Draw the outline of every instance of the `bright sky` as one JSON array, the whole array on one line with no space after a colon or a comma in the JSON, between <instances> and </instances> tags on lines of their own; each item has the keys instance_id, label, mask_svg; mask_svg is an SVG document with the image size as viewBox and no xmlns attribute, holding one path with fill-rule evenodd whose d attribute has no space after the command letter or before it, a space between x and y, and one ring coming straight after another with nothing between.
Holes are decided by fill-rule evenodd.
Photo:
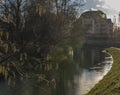
<instances>
[{"instance_id":1,"label":"bright sky","mask_svg":"<svg viewBox=\"0 0 120 95\"><path fill-rule=\"evenodd\" d=\"M115 15L117 19L118 17L118 15L120 11L120 0L81 0L85 2L86 2L85 7L83 7L83 12L91 9L96 9L101 10L105 13L106 13L108 18L112 18L113 19Z\"/></svg>"},{"instance_id":2,"label":"bright sky","mask_svg":"<svg viewBox=\"0 0 120 95\"><path fill-rule=\"evenodd\" d=\"M108 18L112 18L112 21L115 15L116 19L118 19L118 15L120 12L120 0L103 0L105 1L105 5L103 6L110 8L111 11L112 9L111 15L108 15Z\"/></svg>"},{"instance_id":3,"label":"bright sky","mask_svg":"<svg viewBox=\"0 0 120 95\"><path fill-rule=\"evenodd\" d=\"M106 6L110 6L113 10L114 9L119 12L120 10L120 0L105 0Z\"/></svg>"}]
</instances>

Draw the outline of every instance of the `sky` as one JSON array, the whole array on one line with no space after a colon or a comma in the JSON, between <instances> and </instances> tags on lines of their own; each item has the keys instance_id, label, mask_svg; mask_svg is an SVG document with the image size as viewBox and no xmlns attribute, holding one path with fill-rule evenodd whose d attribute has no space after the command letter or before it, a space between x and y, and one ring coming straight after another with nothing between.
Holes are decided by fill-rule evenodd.
<instances>
[{"instance_id":1,"label":"sky","mask_svg":"<svg viewBox=\"0 0 120 95\"><path fill-rule=\"evenodd\" d=\"M116 10L116 11L120 11L120 1L118 0L105 0L106 5L107 5Z\"/></svg>"},{"instance_id":2,"label":"sky","mask_svg":"<svg viewBox=\"0 0 120 95\"><path fill-rule=\"evenodd\" d=\"M117 17L120 11L120 0L83 0L86 4L85 5L82 9L82 11L84 11L92 9L97 9L101 10L106 13L108 18L112 18L112 20L115 15Z\"/></svg>"}]
</instances>

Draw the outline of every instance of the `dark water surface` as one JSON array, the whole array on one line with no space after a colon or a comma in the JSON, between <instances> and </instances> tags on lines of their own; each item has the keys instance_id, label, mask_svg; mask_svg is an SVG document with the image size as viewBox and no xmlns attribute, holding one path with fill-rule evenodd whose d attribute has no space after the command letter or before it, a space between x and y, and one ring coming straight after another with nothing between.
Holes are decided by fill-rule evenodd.
<instances>
[{"instance_id":1,"label":"dark water surface","mask_svg":"<svg viewBox=\"0 0 120 95\"><path fill-rule=\"evenodd\" d=\"M40 83L38 79L28 79L21 81L16 82L14 86L8 86L8 83L2 82L0 82L0 95L83 95L89 91L90 91L91 88L103 78L103 76L107 74L107 73L110 69L112 65L112 59L111 55L107 54L102 52L102 49L98 48L90 47L92 48L87 47L89 48L84 48L79 56L80 56L77 61L76 59L73 63L65 64L67 63L62 63L61 66L62 70L61 68L58 72L52 72L54 77L56 78L56 81L53 86L47 86L43 84L43 86L39 86Z\"/></svg>"}]
</instances>

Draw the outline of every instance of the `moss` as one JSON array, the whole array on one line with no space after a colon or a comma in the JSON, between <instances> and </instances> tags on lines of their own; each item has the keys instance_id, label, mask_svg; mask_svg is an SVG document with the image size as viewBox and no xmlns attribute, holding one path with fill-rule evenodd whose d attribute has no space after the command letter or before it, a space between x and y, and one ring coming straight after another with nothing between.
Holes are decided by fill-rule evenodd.
<instances>
[{"instance_id":1,"label":"moss","mask_svg":"<svg viewBox=\"0 0 120 95\"><path fill-rule=\"evenodd\" d=\"M120 95L120 49L114 48L108 48L110 49L106 49L113 57L114 62L112 68L111 69L105 77L97 84L96 84L94 88L92 88L90 92L85 95Z\"/></svg>"},{"instance_id":2,"label":"moss","mask_svg":"<svg viewBox=\"0 0 120 95\"><path fill-rule=\"evenodd\" d=\"M97 11L88 11L82 14L81 17L90 18L95 18L93 19L100 18L106 19L106 14L103 12L99 10Z\"/></svg>"}]
</instances>

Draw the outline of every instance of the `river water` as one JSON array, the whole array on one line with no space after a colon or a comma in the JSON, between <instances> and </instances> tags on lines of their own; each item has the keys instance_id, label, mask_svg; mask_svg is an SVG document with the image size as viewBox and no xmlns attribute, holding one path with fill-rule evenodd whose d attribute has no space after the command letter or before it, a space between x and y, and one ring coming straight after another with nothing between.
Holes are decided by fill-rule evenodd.
<instances>
[{"instance_id":1,"label":"river water","mask_svg":"<svg viewBox=\"0 0 120 95\"><path fill-rule=\"evenodd\" d=\"M62 63L61 68L58 72L51 72L53 73L53 77L56 78L56 82L54 85L54 86L47 88L49 87L43 86L39 86L39 82L35 82L38 80L34 79L28 79L21 81L15 82L17 83L13 86L7 86L9 85L5 82L0 82L0 95L83 95L88 92L89 92L91 88L93 88L95 84L99 82L107 73L110 69L113 63L111 55L102 52L103 49L96 47L97 48L91 47L87 47L89 48L84 48L80 54L78 60L77 59L72 62L73 63L65 64L67 63Z\"/></svg>"}]
</instances>

